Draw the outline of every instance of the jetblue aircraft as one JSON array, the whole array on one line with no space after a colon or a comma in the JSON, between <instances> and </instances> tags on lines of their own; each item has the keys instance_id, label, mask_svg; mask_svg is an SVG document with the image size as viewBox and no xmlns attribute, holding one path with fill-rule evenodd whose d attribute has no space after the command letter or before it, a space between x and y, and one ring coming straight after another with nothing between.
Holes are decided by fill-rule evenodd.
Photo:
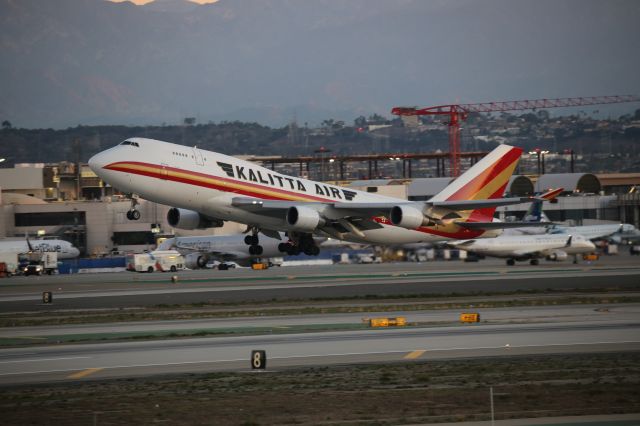
<instances>
[{"instance_id":1,"label":"jetblue aircraft","mask_svg":"<svg viewBox=\"0 0 640 426\"><path fill-rule=\"evenodd\" d=\"M144 138L130 138L112 148L97 154L89 160L89 167L102 179L120 190L159 203L174 206L168 213L169 225L184 229L201 229L223 225L223 221L233 221L247 224L252 234L246 236L246 243L254 248L252 253L260 255L264 249L259 245L259 233L280 240L279 231L286 231L289 239L285 244L307 253L318 253L312 234L354 242L384 245L486 237L495 237L503 228L523 225L494 222L493 215L497 207L531 201L527 198L501 198L523 150L502 144L496 148L438 194L425 202L416 202L359 191L325 183L284 175L252 163L215 152ZM133 202L129 218L136 219L139 215Z\"/></svg>"},{"instance_id":2,"label":"jetblue aircraft","mask_svg":"<svg viewBox=\"0 0 640 426\"><path fill-rule=\"evenodd\" d=\"M21 254L25 254L31 252L56 252L58 255L58 259L69 259L78 257L81 252L69 242L64 240L55 239L33 240L23 239L25 240L0 240L0 252L9 252Z\"/></svg>"}]
</instances>

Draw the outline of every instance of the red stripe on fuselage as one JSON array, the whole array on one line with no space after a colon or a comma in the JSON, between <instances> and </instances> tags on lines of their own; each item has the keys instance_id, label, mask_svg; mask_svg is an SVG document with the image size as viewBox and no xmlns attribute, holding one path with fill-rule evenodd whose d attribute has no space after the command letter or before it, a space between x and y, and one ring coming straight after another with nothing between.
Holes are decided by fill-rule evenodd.
<instances>
[{"instance_id":1,"label":"red stripe on fuselage","mask_svg":"<svg viewBox=\"0 0 640 426\"><path fill-rule=\"evenodd\" d=\"M217 190L245 195L263 199L276 200L289 200L286 198L281 198L247 190L232 188L226 186L198 180L163 174L162 170L174 171L178 173L222 181L244 186L250 188L254 188L271 191L285 195L301 197L307 198L311 201L335 202L335 200L314 196L302 193L298 193L277 188L267 187L258 184L197 172L171 167L163 167L152 164L140 162L121 162L117 163L113 163L104 167L106 169L147 176L164 180L173 181ZM155 169L153 171L130 169L119 165L135 165Z\"/></svg>"}]
</instances>

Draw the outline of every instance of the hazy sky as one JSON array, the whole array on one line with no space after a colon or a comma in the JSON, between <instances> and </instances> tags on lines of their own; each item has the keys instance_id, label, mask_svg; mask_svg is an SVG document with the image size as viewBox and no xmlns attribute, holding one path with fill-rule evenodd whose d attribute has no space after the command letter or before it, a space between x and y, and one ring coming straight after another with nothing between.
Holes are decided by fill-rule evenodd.
<instances>
[{"instance_id":1,"label":"hazy sky","mask_svg":"<svg viewBox=\"0 0 640 426\"><path fill-rule=\"evenodd\" d=\"M108 0L117 3L125 1L129 1L137 5L143 5L152 1L154 0ZM217 2L219 0L187 0L196 3L202 4L213 3Z\"/></svg>"},{"instance_id":2,"label":"hazy sky","mask_svg":"<svg viewBox=\"0 0 640 426\"><path fill-rule=\"evenodd\" d=\"M351 121L356 117L375 113L390 116L391 107L403 105L433 106L441 104L640 93L640 0L222 0L203 6L179 0L161 0L141 6L97 0L0 0L0 55L5 58L0 67L0 118L24 127L62 127L83 124L151 124L180 122L185 117L196 117L198 122L242 120L281 126L293 119L315 125L328 118ZM606 117L634 111L639 104L625 104L591 108Z\"/></svg>"}]
</instances>

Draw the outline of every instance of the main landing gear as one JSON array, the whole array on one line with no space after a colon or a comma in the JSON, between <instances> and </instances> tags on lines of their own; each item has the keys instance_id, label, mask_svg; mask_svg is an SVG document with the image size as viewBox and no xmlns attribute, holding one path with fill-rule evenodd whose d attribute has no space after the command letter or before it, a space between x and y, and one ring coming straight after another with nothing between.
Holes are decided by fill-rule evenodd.
<instances>
[{"instance_id":1,"label":"main landing gear","mask_svg":"<svg viewBox=\"0 0 640 426\"><path fill-rule=\"evenodd\" d=\"M127 211L126 216L128 220L139 220L141 216L140 212L136 208L136 207L139 203L137 197L134 195L132 195L130 211Z\"/></svg>"},{"instance_id":2,"label":"main landing gear","mask_svg":"<svg viewBox=\"0 0 640 426\"><path fill-rule=\"evenodd\" d=\"M316 256L320 253L320 249L315 243L311 234L301 234L289 233L290 241L277 245L280 252L290 255L298 255L302 253L311 256Z\"/></svg>"},{"instance_id":3,"label":"main landing gear","mask_svg":"<svg viewBox=\"0 0 640 426\"><path fill-rule=\"evenodd\" d=\"M251 230L252 234L250 235L246 235L244 240L245 244L249 245L249 254L258 256L263 253L263 247L259 244L258 229L252 226Z\"/></svg>"}]
</instances>

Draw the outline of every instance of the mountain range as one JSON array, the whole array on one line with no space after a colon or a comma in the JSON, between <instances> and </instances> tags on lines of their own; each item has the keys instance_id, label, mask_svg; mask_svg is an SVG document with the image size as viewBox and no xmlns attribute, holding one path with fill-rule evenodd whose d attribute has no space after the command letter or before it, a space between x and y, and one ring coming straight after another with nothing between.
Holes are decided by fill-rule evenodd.
<instances>
[{"instance_id":1,"label":"mountain range","mask_svg":"<svg viewBox=\"0 0 640 426\"><path fill-rule=\"evenodd\" d=\"M476 0L226 0L200 5L182 0L157 0L142 6L98 0L0 0L0 119L18 127L39 128L103 124L143 125L181 122L186 117L195 117L197 122L242 120L280 127L293 119L313 126L328 118L350 120L375 113L387 115L395 105L437 105L446 103L617 94L640 94L640 3L635 0L540 0L534 1Z\"/></svg>"}]
</instances>

